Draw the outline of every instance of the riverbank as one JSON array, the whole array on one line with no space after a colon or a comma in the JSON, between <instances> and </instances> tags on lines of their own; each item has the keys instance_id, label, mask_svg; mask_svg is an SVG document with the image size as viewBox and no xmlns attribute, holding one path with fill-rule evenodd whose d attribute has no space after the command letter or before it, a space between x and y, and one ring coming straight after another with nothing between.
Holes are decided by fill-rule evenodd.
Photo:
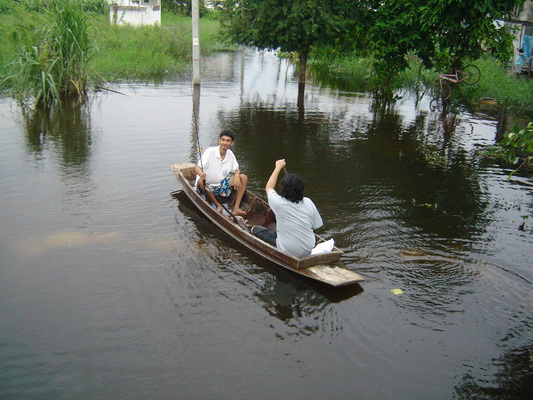
<instances>
[{"instance_id":1,"label":"riverbank","mask_svg":"<svg viewBox=\"0 0 533 400\"><path fill-rule=\"evenodd\" d=\"M481 72L481 77L478 83L472 86L464 85L456 86L455 95L455 100L467 104L474 109L481 104L480 99L490 99L495 107L516 113L533 115L533 80L526 77L516 78L514 74L504 69L497 60L488 55L472 63L478 66ZM319 80L326 82L342 89L357 91L371 91L376 89L379 83L372 78L372 59L351 55L338 55L322 52L315 52L309 60L312 72ZM424 68L416 57L412 57L409 61L410 67L396 78L392 83L393 88L397 90L406 89L422 94L426 93L437 80L437 72Z\"/></svg>"},{"instance_id":2,"label":"riverbank","mask_svg":"<svg viewBox=\"0 0 533 400\"><path fill-rule=\"evenodd\" d=\"M144 80L149 81L165 79L172 79L188 67L192 55L191 42L191 23L190 18L168 13L163 14L161 26L149 26L139 27L111 25L107 14L88 13L91 24L91 34L97 49L89 64L91 76L94 82L105 81ZM36 45L39 40L37 33L44 23L43 15L37 12L27 11L21 7L9 13L0 13L0 33L5 40L0 49L0 85L6 88L9 84L5 77L17 73L17 67L13 63L17 58L22 47ZM223 43L218 37L220 23L213 19L204 18L200 24L201 48L204 56L216 51L225 50L234 48Z\"/></svg>"},{"instance_id":3,"label":"riverbank","mask_svg":"<svg viewBox=\"0 0 533 400\"><path fill-rule=\"evenodd\" d=\"M152 81L171 80L189 67L191 58L191 18L169 13L163 13L161 26L136 27L111 25L107 13L99 13L90 13L91 30L97 49L89 64L89 72L94 82L112 82L128 80ZM497 61L488 56L475 62L481 71L481 78L478 84L471 86L461 85L455 96L455 101L466 104L475 109L481 99L489 99L498 109L524 115L533 115L533 79L519 79L501 67ZM319 82L326 83L338 88L355 91L369 92L379 88L379 83L373 79L371 59L352 55L344 55L329 49L314 49L309 60L310 72ZM13 65L23 45L32 45L40 40L35 34L44 22L42 14L19 7L15 11L0 13L0 33L4 39L0 52L0 88L10 85L6 77L17 73L18 68ZM436 80L437 72L422 68L414 56L410 61L410 68L400 75L392 82L393 88L411 90L422 96ZM232 50L236 47L223 42L219 35L220 24L213 15L202 19L200 24L201 50L204 56L220 50Z\"/></svg>"}]
</instances>

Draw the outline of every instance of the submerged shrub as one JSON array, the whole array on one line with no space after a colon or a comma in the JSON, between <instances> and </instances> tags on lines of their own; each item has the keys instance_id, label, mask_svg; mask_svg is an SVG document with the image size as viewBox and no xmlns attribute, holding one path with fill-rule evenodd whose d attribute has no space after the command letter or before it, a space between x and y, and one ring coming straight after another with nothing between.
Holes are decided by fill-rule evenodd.
<instances>
[{"instance_id":1,"label":"submerged shrub","mask_svg":"<svg viewBox=\"0 0 533 400\"><path fill-rule=\"evenodd\" d=\"M517 125L512 131L505 134L504 139L495 145L488 147L485 153L485 156L501 160L508 165L513 165L516 169L511 175L518 170L524 167L530 169L533 165L533 122L530 122L524 129L518 129Z\"/></svg>"}]
</instances>

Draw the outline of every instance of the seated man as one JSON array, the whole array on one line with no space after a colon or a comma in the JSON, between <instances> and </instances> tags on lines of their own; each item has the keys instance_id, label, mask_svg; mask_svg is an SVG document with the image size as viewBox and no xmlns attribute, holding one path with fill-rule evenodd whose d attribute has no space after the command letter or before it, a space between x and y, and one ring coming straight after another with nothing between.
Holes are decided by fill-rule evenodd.
<instances>
[{"instance_id":1,"label":"seated man","mask_svg":"<svg viewBox=\"0 0 533 400\"><path fill-rule=\"evenodd\" d=\"M321 227L323 222L319 213L312 200L304 196L304 181L296 174L289 173L282 179L280 195L276 192L275 188L280 171L285 167L285 160L278 160L265 188L270 206L276 217L277 233L266 227L254 226L251 233L286 252L297 257L302 257L310 255L315 243L314 229Z\"/></svg>"},{"instance_id":2,"label":"seated man","mask_svg":"<svg viewBox=\"0 0 533 400\"><path fill-rule=\"evenodd\" d=\"M215 204L217 211L221 213L223 209L221 204L215 196L228 197L231 193L233 187L237 192L235 203L232 213L234 215L245 215L244 211L239 208L246 189L247 183L247 176L240 173L239 165L234 154L230 149L234 142L234 133L228 129L220 133L219 138L219 146L211 147L205 150L200 160L200 165L195 166L195 171L197 174L197 187L201 193L204 193L211 202Z\"/></svg>"}]
</instances>

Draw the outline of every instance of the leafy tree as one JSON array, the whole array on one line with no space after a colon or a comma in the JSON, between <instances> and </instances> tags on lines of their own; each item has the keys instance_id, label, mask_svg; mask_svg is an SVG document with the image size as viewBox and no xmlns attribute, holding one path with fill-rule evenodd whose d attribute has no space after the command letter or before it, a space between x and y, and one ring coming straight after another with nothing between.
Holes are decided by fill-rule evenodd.
<instances>
[{"instance_id":1,"label":"leafy tree","mask_svg":"<svg viewBox=\"0 0 533 400\"><path fill-rule=\"evenodd\" d=\"M252 46L263 49L280 49L281 51L298 53L300 61L300 70L299 81L302 85L305 81L305 71L309 52L312 46L332 44L344 40L350 40L350 35L356 34L357 28L356 22L367 12L366 2L354 0L227 0L223 2L221 22L226 36L235 42L243 45Z\"/></svg>"},{"instance_id":2,"label":"leafy tree","mask_svg":"<svg viewBox=\"0 0 533 400\"><path fill-rule=\"evenodd\" d=\"M368 32L370 45L376 59L375 63L376 71L382 78L388 78L407 67L406 55L411 52L419 56L426 67L430 68L435 67L440 70L461 66L466 59L474 60L480 57L484 52L489 51L502 60L508 60L512 54L512 36L510 28L494 22L503 18L525 2L522 0L428 0L421 2L414 0L396 0L380 3L375 10L375 23Z\"/></svg>"},{"instance_id":3,"label":"leafy tree","mask_svg":"<svg viewBox=\"0 0 533 400\"><path fill-rule=\"evenodd\" d=\"M187 16L191 16L192 8L192 0L162 0L162 6L164 10L181 15ZM203 0L199 0L199 12L200 16L204 16L208 11Z\"/></svg>"},{"instance_id":4,"label":"leafy tree","mask_svg":"<svg viewBox=\"0 0 533 400\"><path fill-rule=\"evenodd\" d=\"M423 2L415 0L396 0L392 1L374 0L225 0L222 12L222 24L227 37L240 44L257 47L298 53L300 58L300 83L304 82L307 57L311 48L330 46L344 47L351 46L352 50L373 56L375 72L386 92L393 77L408 67L407 54L416 54L426 67L446 70L461 66L466 61L478 59L484 52L489 51L501 60L508 60L512 54L512 33L509 27L494 22L502 19L523 4L525 0L427 0Z\"/></svg>"}]
</instances>

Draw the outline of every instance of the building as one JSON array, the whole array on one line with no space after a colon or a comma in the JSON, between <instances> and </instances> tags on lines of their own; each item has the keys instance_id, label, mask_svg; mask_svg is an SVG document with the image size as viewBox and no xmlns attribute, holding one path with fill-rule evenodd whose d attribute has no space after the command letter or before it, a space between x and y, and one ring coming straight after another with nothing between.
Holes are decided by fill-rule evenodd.
<instances>
[{"instance_id":1,"label":"building","mask_svg":"<svg viewBox=\"0 0 533 400\"><path fill-rule=\"evenodd\" d=\"M523 48L527 60L526 67L531 73L533 56L533 1L528 0L520 7L512 17L505 20L506 24L510 25L516 29L514 44L515 49ZM516 52L513 58L513 66L517 55Z\"/></svg>"},{"instance_id":2,"label":"building","mask_svg":"<svg viewBox=\"0 0 533 400\"><path fill-rule=\"evenodd\" d=\"M112 24L129 24L134 26L147 25L161 25L161 0L109 0L110 8L110 20Z\"/></svg>"}]
</instances>

